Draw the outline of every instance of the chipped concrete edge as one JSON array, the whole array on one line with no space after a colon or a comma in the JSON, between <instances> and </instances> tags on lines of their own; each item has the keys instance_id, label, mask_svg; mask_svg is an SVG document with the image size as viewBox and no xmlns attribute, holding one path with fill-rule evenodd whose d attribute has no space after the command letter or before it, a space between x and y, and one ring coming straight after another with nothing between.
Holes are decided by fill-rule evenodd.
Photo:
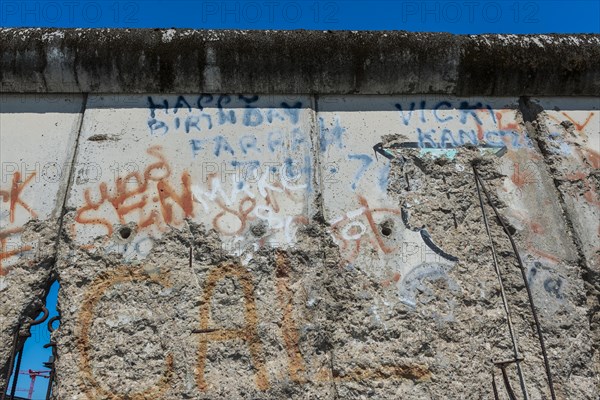
<instances>
[{"instance_id":1,"label":"chipped concrete edge","mask_svg":"<svg viewBox=\"0 0 600 400\"><path fill-rule=\"evenodd\" d=\"M593 61L600 59L600 34L560 35L455 35L444 33L415 33L400 31L270 31L159 29L48 29L0 28L0 81L2 92L33 93L191 93L214 92L275 94L381 94L385 95L434 94L465 96L545 96L600 96L600 65Z\"/></svg>"}]
</instances>

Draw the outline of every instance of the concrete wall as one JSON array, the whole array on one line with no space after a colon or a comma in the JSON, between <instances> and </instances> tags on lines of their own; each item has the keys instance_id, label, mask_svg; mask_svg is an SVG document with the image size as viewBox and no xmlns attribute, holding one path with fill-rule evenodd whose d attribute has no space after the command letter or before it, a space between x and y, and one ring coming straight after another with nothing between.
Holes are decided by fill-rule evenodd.
<instances>
[{"instance_id":1,"label":"concrete wall","mask_svg":"<svg viewBox=\"0 0 600 400\"><path fill-rule=\"evenodd\" d=\"M520 351L529 398L550 398L546 373L523 278L508 239L487 201L483 201L491 232L487 234L473 171L474 165L518 246L543 332L558 399L597 399L600 381L598 298L600 283L600 105L596 67L587 66L578 73L589 78L579 92L596 96L564 97L571 84L535 75L533 81L545 80L554 97L495 87L496 96L404 93L405 83L386 86L393 95L321 94L290 90L283 77L271 81L273 90L260 95L195 94L193 85L177 94L139 90L159 83L151 77L145 86L104 81L115 93L89 92L91 80L79 81L82 93L62 94L48 79L44 88L23 77L39 76L34 68L3 70L2 81L14 91L45 93L3 94L1 105L1 201L0 365L5 365L17 322L31 316L53 279L59 279L62 324L52 337L59 343L55 395L59 399L241 398L377 398L493 398L492 374L501 387L501 373L492 362L514 358L490 243L494 243ZM8 46L1 61L33 59ZM597 37L588 37L584 50L598 53ZM507 370L515 390L520 388L513 364ZM269 71L228 66L229 71L256 71L259 78ZM446 36L451 43L486 39ZM255 87L240 77L236 92ZM57 57L59 64L67 62L68 44ZM291 35L293 43L308 34ZM400 49L388 56L402 58ZM98 54L112 47L102 44Z\"/></svg>"}]
</instances>

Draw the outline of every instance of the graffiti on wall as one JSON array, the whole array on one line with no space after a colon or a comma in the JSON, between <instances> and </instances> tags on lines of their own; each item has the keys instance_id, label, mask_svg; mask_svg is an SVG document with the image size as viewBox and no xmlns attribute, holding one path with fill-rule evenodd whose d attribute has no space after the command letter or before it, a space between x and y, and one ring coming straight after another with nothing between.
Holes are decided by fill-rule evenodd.
<instances>
[{"instance_id":1,"label":"graffiti on wall","mask_svg":"<svg viewBox=\"0 0 600 400\"><path fill-rule=\"evenodd\" d=\"M335 240L341 243L341 250L349 263L353 262L361 251L361 247L369 246L377 251L380 251L387 255L399 249L386 243L385 236L389 236L391 228L379 227L376 223L373 214L381 213L389 216L401 216L400 210L388 208L379 208L371 209L366 198L362 196L358 196L358 200L361 207L355 210L347 212L345 215L331 222L331 230ZM392 224L391 219L388 224Z\"/></svg>"},{"instance_id":2,"label":"graffiti on wall","mask_svg":"<svg viewBox=\"0 0 600 400\"><path fill-rule=\"evenodd\" d=\"M571 113L562 110L559 114L566 118L567 123L563 120L554 115L550 114L548 115L550 119L561 125L566 128L568 128L571 126L576 130L579 135L586 136L585 128L590 122L598 113L592 111L587 114L584 118L580 120L577 116L573 116L571 111Z\"/></svg>"},{"instance_id":3,"label":"graffiti on wall","mask_svg":"<svg viewBox=\"0 0 600 400\"><path fill-rule=\"evenodd\" d=\"M110 188L107 182L101 182L94 194L90 188L84 190L84 204L77 209L75 216L76 223L84 227L92 225L102 227L106 236L112 236L116 224L125 225L131 221L130 216L135 215L133 221L140 230L153 227L164 231L168 226L180 224L185 217L194 217L191 187L191 178L189 172L183 171L179 177L179 189L170 180L172 173L170 165L162 153L162 147L154 146L147 150L148 154L155 158L156 162L148 165L142 173L135 171L118 178Z\"/></svg>"},{"instance_id":4,"label":"graffiti on wall","mask_svg":"<svg viewBox=\"0 0 600 400\"><path fill-rule=\"evenodd\" d=\"M216 342L233 342L248 349L253 369L255 388L264 392L272 387L267 369L262 339L258 334L259 316L253 274L239 264L226 263L212 268L207 272L204 282L199 312L199 328L192 331L198 338L196 363L193 367L197 391L208 392L214 390L218 383L209 381L205 373L208 360L207 353L209 344ZM321 382L410 379L417 381L429 380L431 373L427 367L416 364L385 365L369 367L361 366L350 368L342 375L333 371L327 365L327 374L320 369L308 368L295 317L294 299L296 295L289 259L285 252L277 250L274 267L275 282L282 322L279 334L287 357L287 372L291 381L298 384ZM157 290L172 286L168 276L149 275L141 268L132 268L128 266L108 271L98 276L87 289L78 319L78 346L82 389L91 400L101 396L109 398L123 395L111 392L94 374L92 351L92 326L96 308L108 291L118 288L120 284L129 283L156 286ZM226 278L236 280L244 302L244 325L235 329L225 329L214 325L211 321L211 307L215 307L212 301L217 283ZM154 385L141 392L127 394L133 398L160 397L168 391L174 379L174 365L176 361L170 352L164 356L164 369Z\"/></svg>"},{"instance_id":5,"label":"graffiti on wall","mask_svg":"<svg viewBox=\"0 0 600 400\"><path fill-rule=\"evenodd\" d=\"M151 146L146 153L154 159L142 172L136 171L117 177L116 182L100 182L96 188L86 188L83 193L84 203L77 208L72 229L73 236L92 227L99 228L96 235L110 238L115 231L115 227L133 223L137 233L148 231L151 236L156 236L172 227L181 226L186 218L205 218L209 225L224 237L249 238L264 245L274 233L282 232L287 243L294 243L297 227L309 221L303 214L286 209L286 205L291 205L301 212L308 184L302 183L306 178L302 173L307 170L303 165L301 170L294 170L295 166L285 162L280 165L273 163L263 170L256 164L246 164L231 176L232 180L228 182L217 172L209 172L204 181L196 182L186 169L176 177L161 146ZM142 246L138 244L128 248L137 251ZM253 229L257 222L261 224L263 230Z\"/></svg>"},{"instance_id":6,"label":"graffiti on wall","mask_svg":"<svg viewBox=\"0 0 600 400\"><path fill-rule=\"evenodd\" d=\"M171 286L168 277L147 275L140 269L134 269L127 267L122 267L105 273L97 278L92 282L84 296L79 317L79 329L77 347L79 351L81 382L82 391L91 399L104 398L115 398L123 396L130 398L161 398L168 389L173 378L174 362L172 354L166 354L165 359L165 366L163 374L152 387L137 393L117 394L102 384L101 380L96 377L92 363L92 345L90 337L92 336L92 325L94 318L94 310L108 290L117 285L125 283L150 283L163 288Z\"/></svg>"},{"instance_id":7,"label":"graffiti on wall","mask_svg":"<svg viewBox=\"0 0 600 400\"><path fill-rule=\"evenodd\" d=\"M571 137L558 133L549 134L550 150L557 154L572 158L574 162L570 172L565 174L564 178L569 181L583 186L583 198L589 205L595 208L600 208L600 198L597 190L593 174L586 174L577 167L584 165L593 170L600 170L600 153L598 150L591 148L592 144L585 139L585 142L581 142L581 137ZM585 124L574 124L579 135L585 135L584 128L592 117L600 113L590 113L588 118ZM567 118L572 121L570 117Z\"/></svg>"},{"instance_id":8,"label":"graffiti on wall","mask_svg":"<svg viewBox=\"0 0 600 400\"><path fill-rule=\"evenodd\" d=\"M341 266L348 269L359 269L370 276L386 289L386 302L400 302L413 309L419 305L431 302L434 296L415 295L442 281L451 289L440 302L449 303L449 311L444 315L438 314L430 316L447 320L452 319L452 299L461 289L448 273L458 259L437 246L432 238L424 227L414 228L410 226L408 213L401 199L389 195L388 188L395 153L379 144L374 146L363 138L363 129L370 129L369 125L352 113L342 112L329 112L319 116L319 149L321 156L321 172L325 195L325 210L330 233L340 249ZM417 139L418 132L430 125L431 110L416 109L417 103L412 103L407 113L400 110L404 107L398 104L395 111L386 115L386 122L382 123L386 133L392 134L396 129L398 141L409 140L415 149L431 148L435 145L422 140L420 145ZM494 147L482 143L479 147L488 147L496 152L505 149L505 145ZM472 117L463 124L471 123L476 111L464 111ZM434 113L440 119L447 118L441 113ZM477 129L473 127L473 136L477 136ZM448 124L448 128L456 128L453 124Z\"/></svg>"},{"instance_id":9,"label":"graffiti on wall","mask_svg":"<svg viewBox=\"0 0 600 400\"><path fill-rule=\"evenodd\" d=\"M245 95L233 96L225 94L218 95L202 94L192 99L179 94L171 108L167 99L158 101L149 95L147 99L150 116L148 126L153 134L157 129L164 129L163 135L169 133L169 127L173 130L182 129L189 134L192 127L199 131L203 131L198 121L205 120L205 128L210 129L227 124L254 127L264 124L271 124L275 120L285 121L289 120L293 125L299 122L299 110L303 107L302 102L297 101L290 105L287 101L280 102L279 107L265 109L257 107L260 99L259 95L243 96ZM168 122L157 119L157 110L162 110L165 115L174 115ZM181 109L197 113L193 116L186 115L184 122L177 114ZM243 106L243 111L230 108L235 100L240 101ZM217 108L217 117L205 111L205 108Z\"/></svg>"},{"instance_id":10,"label":"graffiti on wall","mask_svg":"<svg viewBox=\"0 0 600 400\"><path fill-rule=\"evenodd\" d=\"M303 103L294 99L270 101L277 106L264 106L267 99L256 96L236 96L203 94L198 96L178 96L166 99L150 96L146 97L148 114L145 129L149 130L146 162L127 162L127 172L116 173L114 179L87 186L74 202L77 210L70 231L80 244L92 246L103 245L105 250L119 252L127 259L143 258L156 237L172 227L180 227L186 219L194 220L219 233L231 252L240 255L248 250L253 251L269 243L275 246L294 243L298 227L309 222L306 213L308 196L312 192L313 160L311 155L310 130L304 129L300 117ZM116 234L126 225L135 230L130 240L123 242ZM182 154L186 168L180 168ZM99 237L104 237L104 241L94 241Z\"/></svg>"},{"instance_id":11,"label":"graffiti on wall","mask_svg":"<svg viewBox=\"0 0 600 400\"><path fill-rule=\"evenodd\" d=\"M22 197L24 191L29 187L36 174L35 172L23 177L19 171L13 173L10 182L10 188L4 190L0 190L0 197L2 201L2 205L7 204L8 208L0 213L0 276L4 276L8 273L9 269L6 263L10 260L32 250L32 246L22 244L18 235L23 232L22 226L15 225L20 214L23 218L36 218L37 214L27 202Z\"/></svg>"},{"instance_id":12,"label":"graffiti on wall","mask_svg":"<svg viewBox=\"0 0 600 400\"><path fill-rule=\"evenodd\" d=\"M467 101L454 102L446 101L441 101L434 104L430 104L425 100L408 104L396 103L395 106L399 114L402 125L415 127L419 148L451 148L463 146L468 144L477 146L481 144L497 147L519 148L532 146L531 142L524 133L521 127L509 114L511 110L496 110L490 105L479 102L471 103ZM437 127L431 129L432 125Z\"/></svg>"}]
</instances>

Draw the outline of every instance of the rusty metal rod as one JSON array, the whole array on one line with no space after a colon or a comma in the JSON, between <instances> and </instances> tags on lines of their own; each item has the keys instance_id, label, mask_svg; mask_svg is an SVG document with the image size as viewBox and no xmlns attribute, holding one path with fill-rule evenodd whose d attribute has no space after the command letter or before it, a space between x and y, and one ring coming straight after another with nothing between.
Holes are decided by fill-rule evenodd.
<instances>
[{"instance_id":1,"label":"rusty metal rod","mask_svg":"<svg viewBox=\"0 0 600 400\"><path fill-rule=\"evenodd\" d=\"M50 373L49 380L47 388L45 400L49 400L52 390L52 386L55 374L55 362L57 358L56 347L56 343L51 342L42 346L45 348L51 348L52 354L52 361L50 369ZM52 328L52 321L48 323L48 328ZM60 320L60 317L54 317L53 320ZM48 368L49 363L47 364L43 364Z\"/></svg>"},{"instance_id":2,"label":"rusty metal rod","mask_svg":"<svg viewBox=\"0 0 600 400\"><path fill-rule=\"evenodd\" d=\"M18 377L22 359L25 343L27 339L32 334L28 333L18 354L17 360L13 382L11 391L10 400L14 400L17 385ZM39 318L34 320L30 323L28 329L27 333L32 326L38 325L44 322L49 317L49 312L45 306L41 306L40 312L42 312L42 316Z\"/></svg>"},{"instance_id":3,"label":"rusty metal rod","mask_svg":"<svg viewBox=\"0 0 600 400\"><path fill-rule=\"evenodd\" d=\"M46 393L45 400L50 400L51 393L52 391L52 387L55 373L54 362L50 373L50 375L48 385Z\"/></svg>"},{"instance_id":4,"label":"rusty metal rod","mask_svg":"<svg viewBox=\"0 0 600 400\"><path fill-rule=\"evenodd\" d=\"M509 239L512 248L519 265L530 305L536 328L544 362L544 365L549 387L552 400L556 400L555 389L554 391L553 380L548 358L544 340L541 327L533 299L533 296L527 278L525 268L516 244L503 219L496 208L493 204L490 195L477 172L475 166L473 166L475 176L490 205Z\"/></svg>"},{"instance_id":5,"label":"rusty metal rod","mask_svg":"<svg viewBox=\"0 0 600 400\"><path fill-rule=\"evenodd\" d=\"M21 323L19 323L16 331L14 336L12 348L11 355L8 367L5 378L5 386L2 390L2 395L1 400L5 400L8 389L9 381L13 371L15 355L17 351L18 344L20 336Z\"/></svg>"},{"instance_id":6,"label":"rusty metal rod","mask_svg":"<svg viewBox=\"0 0 600 400\"><path fill-rule=\"evenodd\" d=\"M219 329L214 328L210 328L208 329L193 329L192 332L193 334L197 334L212 333L218 331Z\"/></svg>"},{"instance_id":7,"label":"rusty metal rod","mask_svg":"<svg viewBox=\"0 0 600 400\"><path fill-rule=\"evenodd\" d=\"M517 398L515 394L513 389L512 389L508 375L506 372L505 365L502 365L501 368L504 384L508 394L510 400L517 400Z\"/></svg>"},{"instance_id":8,"label":"rusty metal rod","mask_svg":"<svg viewBox=\"0 0 600 400\"><path fill-rule=\"evenodd\" d=\"M47 327L50 333L54 332L55 330L53 326L53 323L57 321L61 321L61 317L59 316L55 316L48 320Z\"/></svg>"},{"instance_id":9,"label":"rusty metal rod","mask_svg":"<svg viewBox=\"0 0 600 400\"><path fill-rule=\"evenodd\" d=\"M522 358L517 358L515 359L499 361L493 361L493 364L497 366L506 365L518 362L521 362L525 360Z\"/></svg>"},{"instance_id":10,"label":"rusty metal rod","mask_svg":"<svg viewBox=\"0 0 600 400\"><path fill-rule=\"evenodd\" d=\"M11 392L9 400L14 400L16 389L25 343L28 337L30 337L29 329L33 326L43 323L49 317L49 311L43 304L41 307L42 316L39 318L32 321L29 325L27 335L24 335L25 339L21 348L18 352L16 367L13 369L14 358L21 341L21 337L20 333L22 326L21 322L18 324L13 343L10 361L5 380L6 382L6 388L2 390L2 396L1 400L5 400L8 391L9 381L12 375L13 371L15 372L11 388Z\"/></svg>"},{"instance_id":11,"label":"rusty metal rod","mask_svg":"<svg viewBox=\"0 0 600 400\"><path fill-rule=\"evenodd\" d=\"M17 360L13 381L10 398L10 400L14 400L19 374L22 358L24 347L24 343L23 346L19 352L18 355Z\"/></svg>"},{"instance_id":12,"label":"rusty metal rod","mask_svg":"<svg viewBox=\"0 0 600 400\"><path fill-rule=\"evenodd\" d=\"M35 320L30 323L30 327L33 326L38 325L42 323L48 318L49 312L45 306L42 306L40 312L44 313L43 314L40 318Z\"/></svg>"},{"instance_id":13,"label":"rusty metal rod","mask_svg":"<svg viewBox=\"0 0 600 400\"><path fill-rule=\"evenodd\" d=\"M528 400L529 396L527 391L525 379L520 363L521 358L519 353L518 340L513 325L509 306L504 286L503 280L499 266L497 254L491 233L480 188L478 176L475 166L473 166L474 173L476 178L475 180L477 192L485 226L486 232L488 236L491 248L493 261L501 293L502 302L504 307L507 320L508 328L512 343L517 370L521 388L525 400Z\"/></svg>"},{"instance_id":14,"label":"rusty metal rod","mask_svg":"<svg viewBox=\"0 0 600 400\"><path fill-rule=\"evenodd\" d=\"M494 397L495 400L499 400L499 395L495 379L495 376L492 370L492 385Z\"/></svg>"},{"instance_id":15,"label":"rusty metal rod","mask_svg":"<svg viewBox=\"0 0 600 400\"><path fill-rule=\"evenodd\" d=\"M44 345L44 349L50 347L52 352L52 360L49 380L46 393L45 400L49 400L52 392L52 387L55 375L55 363L57 359L56 343L51 340L49 344ZM47 328L50 333L53 333L55 330L52 324L57 321L61 321L61 316L54 316L48 320L47 324Z\"/></svg>"}]
</instances>

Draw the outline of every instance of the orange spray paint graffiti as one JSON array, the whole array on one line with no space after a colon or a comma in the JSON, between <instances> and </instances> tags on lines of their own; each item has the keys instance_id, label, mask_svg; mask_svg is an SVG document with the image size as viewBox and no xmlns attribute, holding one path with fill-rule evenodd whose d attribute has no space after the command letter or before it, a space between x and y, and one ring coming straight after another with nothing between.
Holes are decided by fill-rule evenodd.
<instances>
[{"instance_id":1,"label":"orange spray paint graffiti","mask_svg":"<svg viewBox=\"0 0 600 400\"><path fill-rule=\"evenodd\" d=\"M84 191L85 204L77 210L75 217L77 223L85 225L100 225L106 228L106 235L110 236L113 232L113 223L104 217L94 216L93 212L98 211L102 206L107 205L116 213L118 224L127 224L126 216L138 211L140 216L135 221L139 229L155 226L159 228L163 225L177 224L173 206L178 205L184 217L194 217L193 198L191 190L191 177L187 170L183 172L180 178L181 184L181 194L168 181L171 175L171 168L163 154L161 146L155 146L147 149L148 154L158 159L158 161L149 165L142 174L137 171L117 178L114 186L111 191L105 181L99 184L99 200L94 201L89 188ZM146 210L147 206L152 206L155 202L160 204L160 212L156 209Z\"/></svg>"},{"instance_id":2,"label":"orange spray paint graffiti","mask_svg":"<svg viewBox=\"0 0 600 400\"><path fill-rule=\"evenodd\" d=\"M568 113L564 111L560 113L567 118L567 120L571 122L576 130L581 133L582 133L585 128L589 123L594 116L595 114L594 112L590 112L585 120L581 123L577 121ZM559 123L563 122L556 117L551 115L549 117L558 123Z\"/></svg>"},{"instance_id":3,"label":"orange spray paint graffiti","mask_svg":"<svg viewBox=\"0 0 600 400\"><path fill-rule=\"evenodd\" d=\"M117 284L147 282L170 288L170 282L164 277L147 275L142 269L132 269L128 267L122 267L96 278L87 291L84 297L79 320L80 332L77 345L80 353L81 374L83 391L89 399L104 398L118 400L116 399L144 400L154 398L161 398L169 388L174 374L174 362L172 354L167 354L165 358L165 369L163 374L155 385L146 390L134 393L118 394L104 387L92 372L92 368L90 336L93 319L94 309L108 290Z\"/></svg>"},{"instance_id":4,"label":"orange spray paint graffiti","mask_svg":"<svg viewBox=\"0 0 600 400\"><path fill-rule=\"evenodd\" d=\"M332 223L331 227L334 238L342 243L341 251L347 255L345 257L348 262L352 262L359 254L363 242L370 243L373 248L381 250L385 254L389 254L397 250L397 248L391 247L386 244L381 232L375 221L374 215L380 213L386 213L392 216L400 216L402 212L398 209L384 208L377 208L371 209L365 197L358 195L358 201L361 207L355 211L347 213L344 217ZM357 218L364 217L366 224Z\"/></svg>"},{"instance_id":5,"label":"orange spray paint graffiti","mask_svg":"<svg viewBox=\"0 0 600 400\"><path fill-rule=\"evenodd\" d=\"M3 261L17 255L24 253L24 252L32 250L32 247L27 245L15 249L9 250L7 247L7 242L9 237L17 234L22 232L24 230L21 228L13 228L0 231L0 276L4 276L8 274L9 270L8 268L3 268Z\"/></svg>"},{"instance_id":6,"label":"orange spray paint graffiti","mask_svg":"<svg viewBox=\"0 0 600 400\"><path fill-rule=\"evenodd\" d=\"M286 183L284 178L273 173L268 169L262 172L253 171L257 174L251 177L256 180L255 186L244 179L235 181L231 191L224 189L222 181L215 172L207 175L206 187L199 185L192 187L195 202L201 205L206 213L212 216L211 221L212 227L223 236L243 236L251 222L258 221L267 226L267 231L259 241L263 241L279 232L283 232L286 242L293 242L295 235L296 226L307 220L302 214L298 214L298 205L303 203L304 197L299 197L300 193L304 194L305 185L293 187ZM286 200L285 207L279 203ZM239 199L237 197L242 193L245 194Z\"/></svg>"},{"instance_id":7,"label":"orange spray paint graffiti","mask_svg":"<svg viewBox=\"0 0 600 400\"><path fill-rule=\"evenodd\" d=\"M36 174L34 172L26 178L25 181L21 182L21 175L18 171L13 174L12 184L10 191L0 190L0 195L5 203L10 201L9 218L10 223L15 223L15 214L16 206L19 205L29 212L29 214L35 219L37 216L30 206L21 199L21 194L25 187L29 184Z\"/></svg>"},{"instance_id":8,"label":"orange spray paint graffiti","mask_svg":"<svg viewBox=\"0 0 600 400\"><path fill-rule=\"evenodd\" d=\"M289 260L283 251L277 251L275 256L276 258L276 268L277 288L278 298L283 315L282 318L282 333L286 350L288 355L289 372L291 380L297 383L305 383L306 367L299 346L299 334L294 321L293 314L294 310L293 303L293 292L290 287L289 281L291 272L291 268Z\"/></svg>"},{"instance_id":9,"label":"orange spray paint graffiti","mask_svg":"<svg viewBox=\"0 0 600 400\"><path fill-rule=\"evenodd\" d=\"M263 348L258 331L259 317L255 295L255 286L252 273L240 265L228 263L213 267L206 276L200 309L200 328L192 332L199 335L198 356L195 366L195 376L197 388L204 393L211 389L205 375L209 346L210 342L241 341L248 348L251 362L254 368L254 384L261 392L271 388L265 363ZM173 287L169 277L148 274L141 268L123 266L103 273L94 280L85 292L79 316L77 346L79 353L81 385L82 392L90 399L97 398L143 400L161 398L173 387L175 375L174 369L175 361L171 352L165 355L163 372L157 378L153 386L134 393L116 393L105 386L94 374L92 363L92 330L94 318L94 311L109 290L123 284L135 284L156 285L166 288ZM290 380L296 384L359 381L369 380L373 381L384 380L409 379L415 381L429 380L432 375L426 366L407 364L351 367L342 374L332 371L330 367L310 372L300 348L300 335L294 318L293 285L291 281L293 275L292 266L288 255L283 251L277 251L275 255L275 281L278 301L281 308L283 345L288 357L288 368ZM218 282L227 278L234 278L238 283L244 299L244 326L238 329L228 329L211 326L211 307L215 306L212 301Z\"/></svg>"},{"instance_id":10,"label":"orange spray paint graffiti","mask_svg":"<svg viewBox=\"0 0 600 400\"><path fill-rule=\"evenodd\" d=\"M209 342L218 341L242 340L246 343L250 351L252 361L256 370L255 379L256 386L261 390L266 390L270 386L262 355L262 346L257 331L258 316L254 296L254 286L251 274L243 267L233 264L227 264L216 268L209 273L205 283L203 300L200 311L200 329L195 332L200 334L197 366L196 371L196 380L198 388L204 392L208 387L205 377L205 367ZM245 327L241 329L222 329L209 327L211 302L217 283L227 277L237 278L242 288L245 304Z\"/></svg>"},{"instance_id":11,"label":"orange spray paint graffiti","mask_svg":"<svg viewBox=\"0 0 600 400\"><path fill-rule=\"evenodd\" d=\"M586 201L591 205L595 207L600 208L600 202L598 194L595 190L592 180L593 178L589 176L582 172L575 172L566 176L566 180L567 179L572 182L581 182L584 190L583 196Z\"/></svg>"},{"instance_id":12,"label":"orange spray paint graffiti","mask_svg":"<svg viewBox=\"0 0 600 400\"><path fill-rule=\"evenodd\" d=\"M37 218L36 212L23 200L21 196L24 190L31 182L35 176L35 172L31 174L22 182L20 172L15 172L12 177L11 187L10 190L0 190L0 196L4 203L9 203L8 218L9 224L15 224L17 206L19 206L27 211L32 218ZM32 250L32 247L28 245L21 246L14 248L8 248L9 238L18 235L23 231L23 227L10 227L0 231L0 276L8 275L9 269L3 266L4 262L12 257L17 256L25 252Z\"/></svg>"},{"instance_id":13,"label":"orange spray paint graffiti","mask_svg":"<svg viewBox=\"0 0 600 400\"><path fill-rule=\"evenodd\" d=\"M522 130L520 126L516 121L503 123L503 119L506 113L513 110L502 110L494 113L497 129L499 131L511 131L520 134ZM479 141L484 141L485 135L484 126L480 124L476 124L477 133L477 137ZM490 110L484 109L479 109L475 111L485 115L490 115Z\"/></svg>"}]
</instances>

